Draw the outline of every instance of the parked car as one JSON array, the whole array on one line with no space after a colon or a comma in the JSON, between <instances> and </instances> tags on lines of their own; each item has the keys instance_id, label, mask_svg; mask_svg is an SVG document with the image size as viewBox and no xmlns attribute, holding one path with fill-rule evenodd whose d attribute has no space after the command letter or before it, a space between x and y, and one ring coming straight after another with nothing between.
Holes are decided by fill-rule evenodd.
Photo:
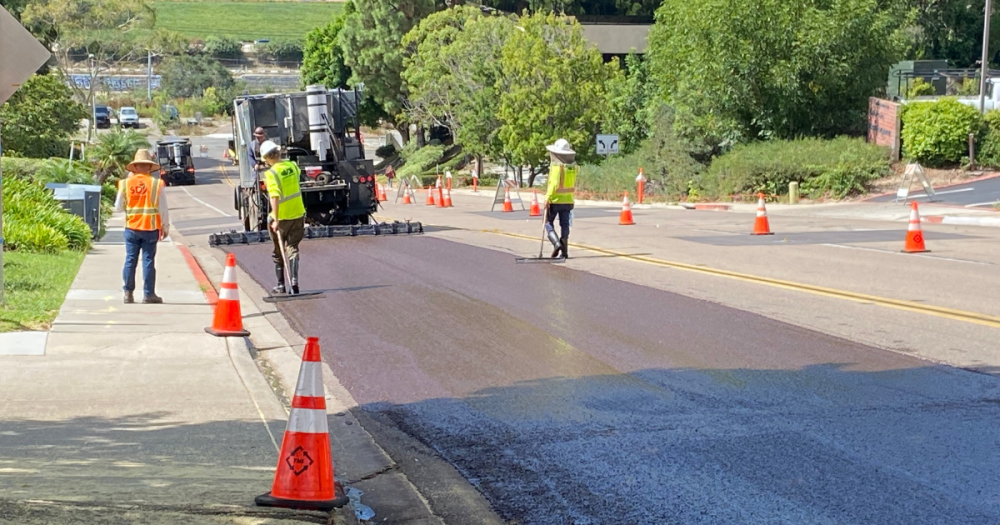
<instances>
[{"instance_id":1,"label":"parked car","mask_svg":"<svg viewBox=\"0 0 1000 525\"><path fill-rule=\"evenodd\" d=\"M119 111L118 119L121 127L128 127L139 128L139 117L135 107L122 107Z\"/></svg>"},{"instance_id":2,"label":"parked car","mask_svg":"<svg viewBox=\"0 0 1000 525\"><path fill-rule=\"evenodd\" d=\"M105 105L96 105L94 109L94 116L97 129L98 128L111 128L111 118L112 112L111 108Z\"/></svg>"}]
</instances>

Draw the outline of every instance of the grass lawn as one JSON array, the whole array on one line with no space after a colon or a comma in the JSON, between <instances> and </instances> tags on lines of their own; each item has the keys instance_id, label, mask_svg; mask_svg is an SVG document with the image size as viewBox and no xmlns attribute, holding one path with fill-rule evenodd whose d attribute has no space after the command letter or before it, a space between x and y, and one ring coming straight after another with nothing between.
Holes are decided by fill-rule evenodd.
<instances>
[{"instance_id":1,"label":"grass lawn","mask_svg":"<svg viewBox=\"0 0 1000 525\"><path fill-rule=\"evenodd\" d=\"M252 1L177 1L162 0L152 2L156 15L156 27L176 31L186 36L202 39L212 36L229 36L244 41L252 41L257 39L284 40L302 40L307 32L313 28L326 24L343 9L343 2Z\"/></svg>"},{"instance_id":2,"label":"grass lawn","mask_svg":"<svg viewBox=\"0 0 1000 525\"><path fill-rule=\"evenodd\" d=\"M0 332L20 330L44 330L48 329L59 310L84 258L85 253L76 251L68 251L58 254L41 254L14 252L5 252L3 256L4 282L4 303L0 308Z\"/></svg>"}]
</instances>

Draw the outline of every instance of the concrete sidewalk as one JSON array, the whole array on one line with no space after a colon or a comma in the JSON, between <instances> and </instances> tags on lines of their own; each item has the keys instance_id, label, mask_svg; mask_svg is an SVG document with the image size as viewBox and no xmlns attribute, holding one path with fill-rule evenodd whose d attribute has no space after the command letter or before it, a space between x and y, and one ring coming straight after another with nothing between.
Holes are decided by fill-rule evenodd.
<instances>
[{"instance_id":1,"label":"concrete sidewalk","mask_svg":"<svg viewBox=\"0 0 1000 525\"><path fill-rule=\"evenodd\" d=\"M179 248L169 241L160 243L157 258L157 292L165 299L163 305L123 304L121 291L122 245L101 243L87 255L53 326L43 355L0 355L0 523L279 523L306 522L327 523L326 514L254 508L253 497L270 489L287 412L257 368L243 339L220 339L206 335L202 329L211 322L212 310Z\"/></svg>"}]
</instances>

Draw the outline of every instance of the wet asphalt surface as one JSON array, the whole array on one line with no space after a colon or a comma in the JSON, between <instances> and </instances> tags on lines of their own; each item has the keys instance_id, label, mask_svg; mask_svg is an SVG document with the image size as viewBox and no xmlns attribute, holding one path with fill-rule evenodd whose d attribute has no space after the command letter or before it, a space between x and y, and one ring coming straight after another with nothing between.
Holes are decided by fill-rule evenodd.
<instances>
[{"instance_id":1,"label":"wet asphalt surface","mask_svg":"<svg viewBox=\"0 0 1000 525\"><path fill-rule=\"evenodd\" d=\"M324 359L362 407L436 450L487 497L498 513L513 524L714 524L719 523L1000 524L1000 382L992 377L938 365L842 340L736 309L552 265L515 265L512 255L426 236L305 241L301 246L303 289L325 289L325 298L277 305L301 335L320 336ZM269 245L233 248L243 269L269 290L274 280Z\"/></svg>"}]
</instances>

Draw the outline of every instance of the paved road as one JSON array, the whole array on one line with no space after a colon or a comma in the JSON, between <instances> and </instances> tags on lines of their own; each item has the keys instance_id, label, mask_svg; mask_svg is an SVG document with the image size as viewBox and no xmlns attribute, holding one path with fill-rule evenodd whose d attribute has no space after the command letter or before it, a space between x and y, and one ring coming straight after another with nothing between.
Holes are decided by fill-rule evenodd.
<instances>
[{"instance_id":1,"label":"paved road","mask_svg":"<svg viewBox=\"0 0 1000 525\"><path fill-rule=\"evenodd\" d=\"M860 345L719 305L551 265L514 266L511 255L430 237L345 239L302 244L304 286L327 290L325 299L282 304L279 308L300 332L322 338L324 358L365 411L377 414L440 453L481 490L504 518L528 524L603 523L1000 523L1000 444L995 422L1000 415L1000 383L996 378L941 366ZM242 267L267 286L274 279L267 246L235 248Z\"/></svg>"},{"instance_id":2,"label":"paved road","mask_svg":"<svg viewBox=\"0 0 1000 525\"><path fill-rule=\"evenodd\" d=\"M500 237L464 244L429 235L420 237L322 240L302 244L304 285L326 290L326 298L278 306L302 335L320 335L325 359L368 416L379 440L390 427L438 452L485 495L503 518L525 524L682 523L1000 523L1000 439L995 422L1000 410L1000 382L994 377L939 365L808 330L803 325L883 340L912 340L915 353L935 352L949 340L963 353L991 338L988 328L822 299L667 272L660 277L608 270L628 263L585 256L569 266L516 265ZM832 269L849 263L836 257L843 251L859 261L899 263L871 247L852 252L789 241L781 253L721 252L715 237L738 217L692 214L691 224L655 242L673 248L672 257L701 258L695 263L752 265L736 270L763 272L792 267L796 278L833 279L831 286L846 286ZM190 239L234 225L230 186L211 160L200 160L198 187L171 188L175 224ZM951 290L979 282L972 275L993 258L978 239L943 234L937 245L949 256L978 260L905 259L911 267L928 264ZM235 248L243 268L268 289L274 283L268 246ZM872 289L922 300L905 283L888 285L895 273L882 271ZM987 286L954 297L956 307L987 308ZM597 211L594 218L579 220L578 235L593 235L607 223ZM859 232L868 246L881 247L883 231ZM400 466L422 490L434 490L435 480L415 475ZM830 221L811 219L799 221L822 236ZM771 316L795 320L799 326L748 313L762 304ZM635 242L648 232L640 225L619 242ZM808 323L795 309L815 311ZM710 296L714 303L677 294ZM629 282L657 283L658 290ZM794 258L810 258L799 270ZM947 297L934 291L932 304ZM574 266L617 278L575 270Z\"/></svg>"},{"instance_id":3,"label":"paved road","mask_svg":"<svg viewBox=\"0 0 1000 525\"><path fill-rule=\"evenodd\" d=\"M948 204L976 208L992 208L994 204L1000 202L1000 177L995 177L975 182L944 187L936 192L935 203ZM909 199L923 203L929 202L925 191L916 191L910 194ZM895 194L871 198L869 202L892 202L895 198Z\"/></svg>"}]
</instances>

